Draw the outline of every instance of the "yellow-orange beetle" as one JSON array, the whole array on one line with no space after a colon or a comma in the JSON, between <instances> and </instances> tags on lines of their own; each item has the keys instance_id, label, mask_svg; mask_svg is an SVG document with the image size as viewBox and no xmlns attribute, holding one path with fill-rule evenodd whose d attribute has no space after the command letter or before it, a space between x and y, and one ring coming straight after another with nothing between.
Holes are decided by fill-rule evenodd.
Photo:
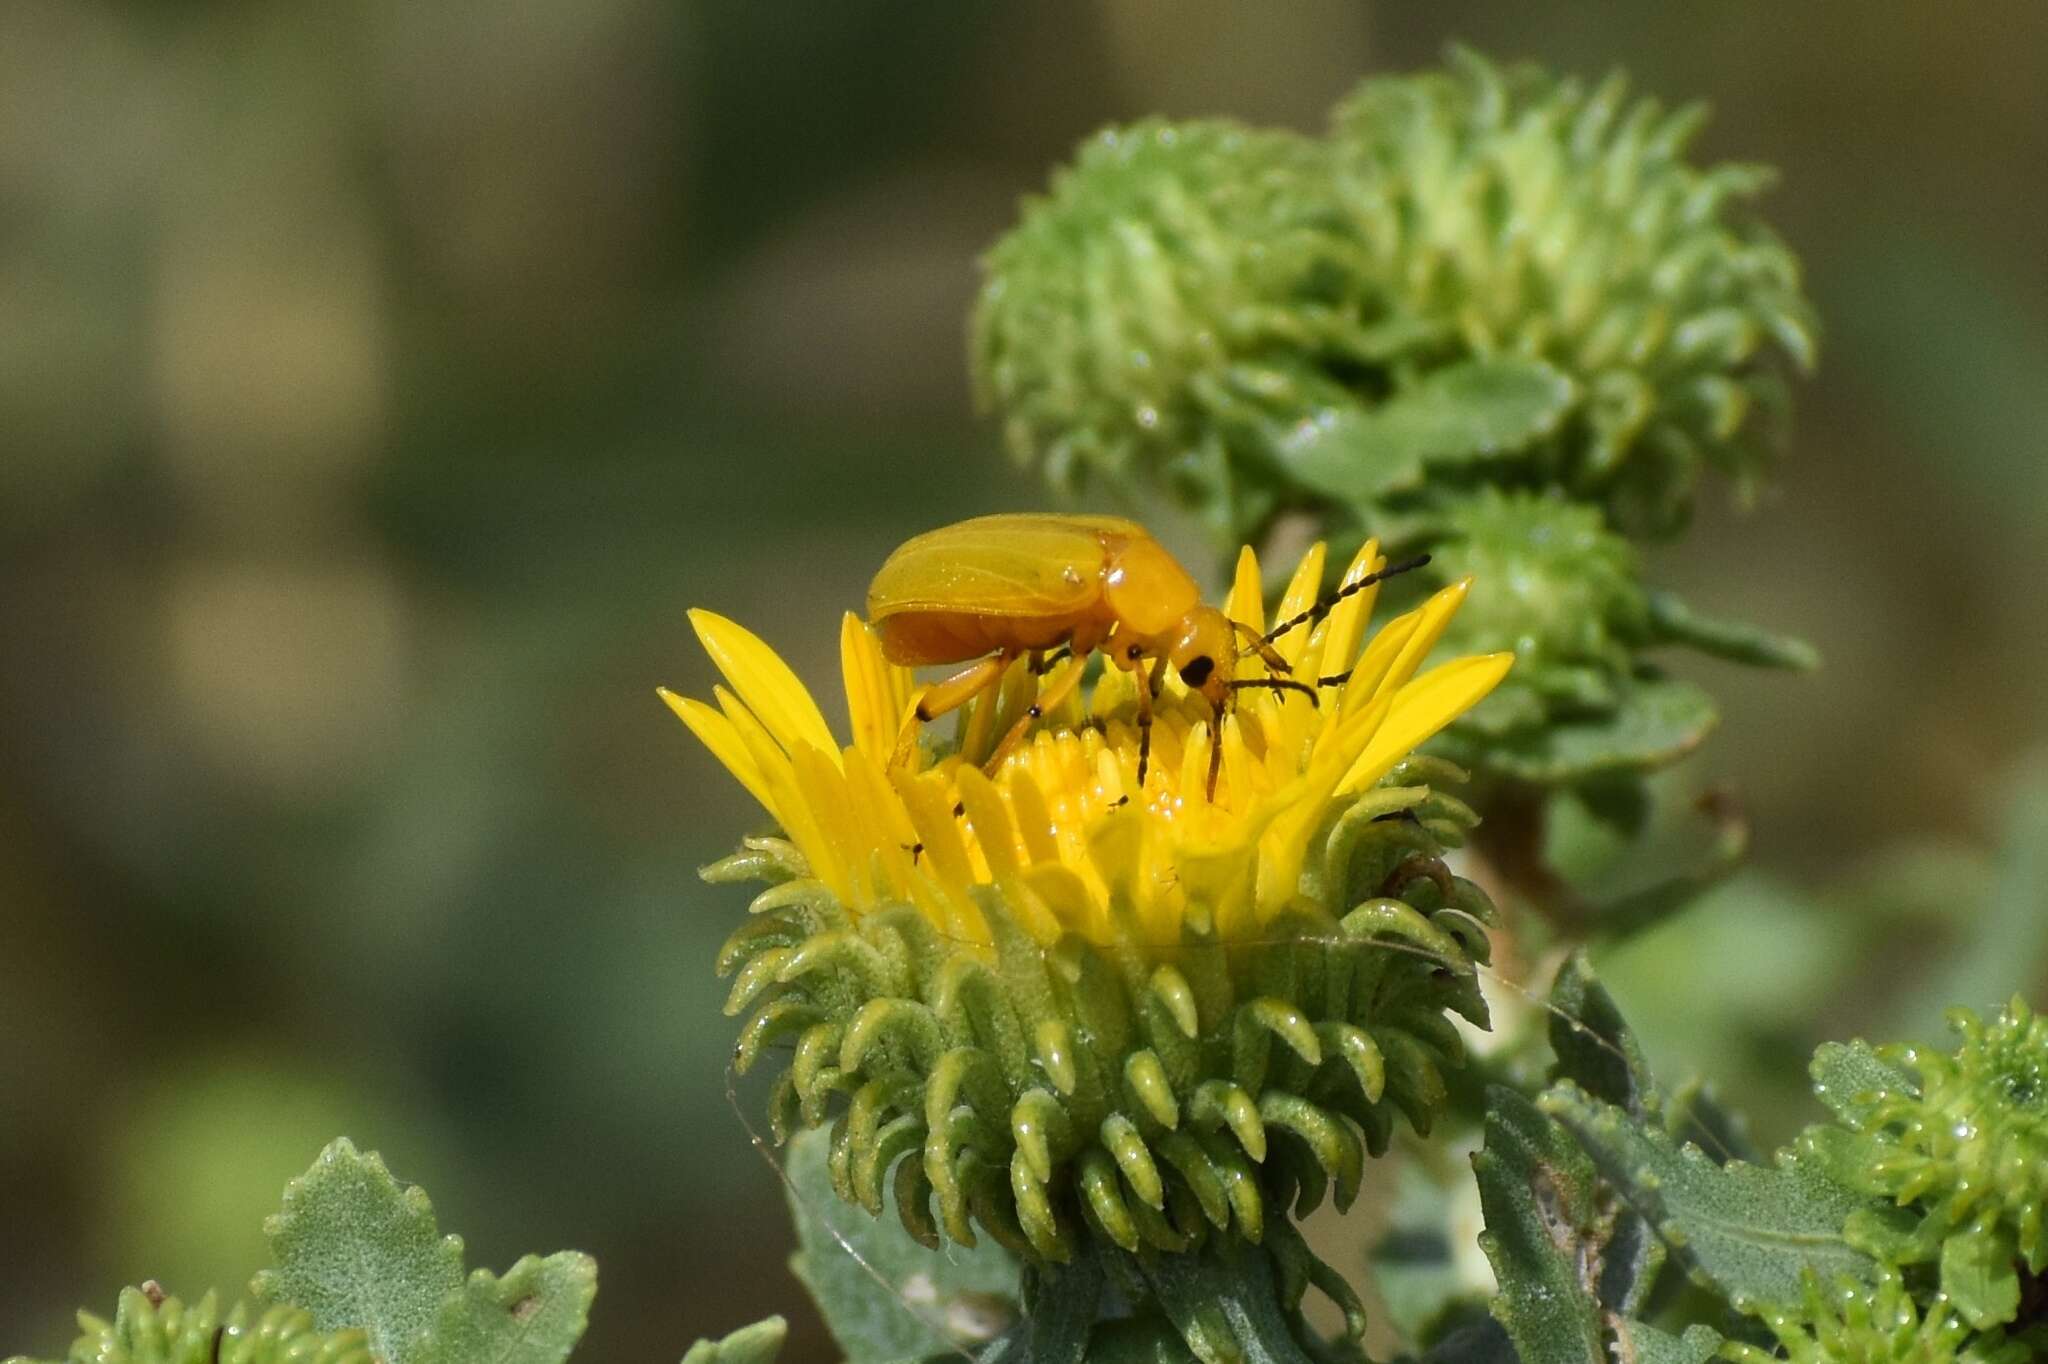
<instances>
[{"instance_id":1,"label":"yellow-orange beetle","mask_svg":"<svg viewBox=\"0 0 2048 1364\"><path fill-rule=\"evenodd\" d=\"M1189 690L1201 693L1220 716L1233 688L1254 687L1303 691L1314 700L1315 688L1285 676L1239 678L1239 637L1277 673L1288 668L1270 642L1370 583L1423 562L1414 560L1349 583L1337 594L1261 636L1203 602L1196 580L1141 526L1123 518L1053 514L1003 514L974 518L914 537L890 555L868 589L867 611L886 658L903 667L975 662L922 691L903 739L906 751L918 723L943 715L998 684L1014 660L1067 646L1077 661L1055 694L1040 699L1048 707L1080 680L1079 660L1098 648L1117 666L1138 672L1141 785L1149 752L1150 709L1165 667L1173 667Z\"/></svg>"}]
</instances>

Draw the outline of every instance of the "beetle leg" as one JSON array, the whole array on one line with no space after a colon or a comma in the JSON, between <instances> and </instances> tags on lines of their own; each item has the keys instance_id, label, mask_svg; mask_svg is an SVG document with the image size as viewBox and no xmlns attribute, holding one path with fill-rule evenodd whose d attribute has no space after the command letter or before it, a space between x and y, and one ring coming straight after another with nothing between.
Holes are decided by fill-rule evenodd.
<instances>
[{"instance_id":1,"label":"beetle leg","mask_svg":"<svg viewBox=\"0 0 2048 1364\"><path fill-rule=\"evenodd\" d=\"M1086 662L1082 659L1073 661L1050 685L1042 687L1037 699L1006 733L984 765L985 772L993 776L1025 737L1032 723L1063 703L1077 688L1085 672Z\"/></svg>"},{"instance_id":2,"label":"beetle leg","mask_svg":"<svg viewBox=\"0 0 2048 1364\"><path fill-rule=\"evenodd\" d=\"M957 709L979 694L999 684L1014 655L998 653L983 658L954 674L924 688L901 732L891 760L892 766L907 766L914 750L917 736L922 725Z\"/></svg>"},{"instance_id":3,"label":"beetle leg","mask_svg":"<svg viewBox=\"0 0 2048 1364\"><path fill-rule=\"evenodd\" d=\"M1212 716L1206 788L1206 797L1213 805L1220 768L1223 741L1224 707L1215 705Z\"/></svg>"},{"instance_id":4,"label":"beetle leg","mask_svg":"<svg viewBox=\"0 0 2048 1364\"><path fill-rule=\"evenodd\" d=\"M1138 682L1138 710L1137 721L1140 732L1140 746L1137 783L1141 796L1144 788L1149 766L1149 753L1153 720L1153 677L1159 670L1158 665L1148 666L1149 660L1141 658L1135 664Z\"/></svg>"},{"instance_id":5,"label":"beetle leg","mask_svg":"<svg viewBox=\"0 0 2048 1364\"><path fill-rule=\"evenodd\" d=\"M1263 636L1243 623L1232 619L1231 624L1243 638L1245 646L1257 653L1270 671L1283 675L1291 675L1292 668L1273 646L1269 637Z\"/></svg>"}]
</instances>

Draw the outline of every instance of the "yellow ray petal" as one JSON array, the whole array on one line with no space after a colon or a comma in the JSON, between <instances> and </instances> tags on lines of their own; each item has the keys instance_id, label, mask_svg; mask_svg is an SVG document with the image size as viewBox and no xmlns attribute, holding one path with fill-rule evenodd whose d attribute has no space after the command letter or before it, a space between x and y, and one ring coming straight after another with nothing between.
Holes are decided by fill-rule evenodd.
<instances>
[{"instance_id":1,"label":"yellow ray petal","mask_svg":"<svg viewBox=\"0 0 2048 1364\"><path fill-rule=\"evenodd\" d=\"M1333 675L1345 672L1356 658L1365 623L1369 619L1379 591L1376 583L1344 598L1332 609L1327 619L1320 669L1323 674ZM1370 539L1358 550L1339 583L1339 590L1386 566L1376 539Z\"/></svg>"},{"instance_id":2,"label":"yellow ray petal","mask_svg":"<svg viewBox=\"0 0 2048 1364\"><path fill-rule=\"evenodd\" d=\"M1327 548L1324 542L1316 541L1300 562L1276 610L1274 621L1276 626L1309 611L1315 604L1319 594L1326 561ZM1276 650L1292 664L1299 663L1315 623L1305 620L1276 642Z\"/></svg>"},{"instance_id":3,"label":"yellow ray petal","mask_svg":"<svg viewBox=\"0 0 2048 1364\"><path fill-rule=\"evenodd\" d=\"M999 882L1013 879L1020 873L1023 863L1015 831L1006 803L994 785L977 767L961 766L957 781L959 800L965 808L965 815L994 879Z\"/></svg>"},{"instance_id":4,"label":"yellow ray petal","mask_svg":"<svg viewBox=\"0 0 2048 1364\"><path fill-rule=\"evenodd\" d=\"M1368 704L1379 688L1379 684L1414 632L1422 616L1419 607L1390 621L1374 635L1355 664L1343 692L1341 712L1348 717Z\"/></svg>"},{"instance_id":5,"label":"yellow ray petal","mask_svg":"<svg viewBox=\"0 0 2048 1364\"><path fill-rule=\"evenodd\" d=\"M878 761L885 761L893 751L902 710L895 695L893 666L887 663L870 628L855 613L846 612L841 624L841 664L854 746Z\"/></svg>"},{"instance_id":6,"label":"yellow ray petal","mask_svg":"<svg viewBox=\"0 0 2048 1364\"><path fill-rule=\"evenodd\" d=\"M867 905L873 898L866 874L872 862L872 847L863 843L853 817L846 783L837 762L838 752L828 754L800 742L791 753L791 764L797 786L813 818L826 859L822 867L814 857L811 870L832 889L843 905Z\"/></svg>"},{"instance_id":7,"label":"yellow ray petal","mask_svg":"<svg viewBox=\"0 0 2048 1364\"><path fill-rule=\"evenodd\" d=\"M708 610L694 609L687 614L703 646L734 689L786 751L805 743L836 761L839 748L814 700L795 674L771 648L745 628Z\"/></svg>"},{"instance_id":8,"label":"yellow ray petal","mask_svg":"<svg viewBox=\"0 0 2048 1364\"><path fill-rule=\"evenodd\" d=\"M1339 792L1359 789L1374 782L1423 743L1490 693L1511 668L1515 657L1512 651L1460 658L1440 666L1403 687L1393 696L1387 717L1338 787Z\"/></svg>"},{"instance_id":9,"label":"yellow ray petal","mask_svg":"<svg viewBox=\"0 0 2048 1364\"><path fill-rule=\"evenodd\" d=\"M1005 768L1004 783L1012 813L1027 857L1033 863L1056 863L1061 859L1053 819L1039 785L1026 770L1013 765Z\"/></svg>"},{"instance_id":10,"label":"yellow ray petal","mask_svg":"<svg viewBox=\"0 0 2048 1364\"><path fill-rule=\"evenodd\" d=\"M1232 586L1225 603L1224 611L1229 618L1240 622L1259 633L1264 632L1263 586L1256 552L1248 545L1242 548L1237 562Z\"/></svg>"},{"instance_id":11,"label":"yellow ray petal","mask_svg":"<svg viewBox=\"0 0 2048 1364\"><path fill-rule=\"evenodd\" d=\"M1417 618L1413 633L1409 636L1375 688L1375 695L1386 694L1406 684L1434 646L1468 595L1472 580L1466 577L1439 590L1415 613Z\"/></svg>"},{"instance_id":12,"label":"yellow ray petal","mask_svg":"<svg viewBox=\"0 0 2048 1364\"><path fill-rule=\"evenodd\" d=\"M678 695L666 688L657 688L657 694L716 758L772 816L780 822L769 785L749 752L743 739L727 717L708 704Z\"/></svg>"}]
</instances>

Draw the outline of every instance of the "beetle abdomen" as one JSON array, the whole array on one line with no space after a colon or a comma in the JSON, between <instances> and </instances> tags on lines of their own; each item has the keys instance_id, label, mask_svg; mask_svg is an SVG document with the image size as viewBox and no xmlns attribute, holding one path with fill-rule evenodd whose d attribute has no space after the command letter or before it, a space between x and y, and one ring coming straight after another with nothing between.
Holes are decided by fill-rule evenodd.
<instances>
[{"instance_id":1,"label":"beetle abdomen","mask_svg":"<svg viewBox=\"0 0 2048 1364\"><path fill-rule=\"evenodd\" d=\"M1047 649L1068 641L1081 621L1071 614L1054 617L1027 617L928 610L910 610L893 613L873 622L886 659L900 666L919 666L962 662L1000 651Z\"/></svg>"}]
</instances>

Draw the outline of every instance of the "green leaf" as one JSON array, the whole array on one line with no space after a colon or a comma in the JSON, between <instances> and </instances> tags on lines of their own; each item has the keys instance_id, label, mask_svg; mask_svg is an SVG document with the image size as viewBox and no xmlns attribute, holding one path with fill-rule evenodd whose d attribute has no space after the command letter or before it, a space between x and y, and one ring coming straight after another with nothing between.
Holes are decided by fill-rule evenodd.
<instances>
[{"instance_id":1,"label":"green leaf","mask_svg":"<svg viewBox=\"0 0 2048 1364\"><path fill-rule=\"evenodd\" d=\"M443 1301L463 1287L461 1238L439 1234L430 1202L420 1188L398 1184L375 1152L361 1153L344 1137L329 1145L307 1172L286 1186L282 1211L265 1222L275 1266L256 1277L255 1293L308 1310L320 1331L362 1327L375 1353L388 1364L413 1364L415 1339L434 1322Z\"/></svg>"},{"instance_id":2,"label":"green leaf","mask_svg":"<svg viewBox=\"0 0 2048 1364\"><path fill-rule=\"evenodd\" d=\"M1620 1345L1616 1357L1637 1364L1706 1364L1715 1359L1723 1338L1708 1326L1695 1325L1687 1329L1681 1338L1634 1320L1624 1320L1617 1325L1616 1332Z\"/></svg>"},{"instance_id":3,"label":"green leaf","mask_svg":"<svg viewBox=\"0 0 2048 1364\"><path fill-rule=\"evenodd\" d=\"M1571 1080L1595 1096L1620 1107L1641 1121L1660 1113L1663 1102L1637 1040L1611 997L1595 976L1583 951L1565 961L1551 990L1549 1040L1558 1061L1557 1076ZM1632 1209L1616 1208L1603 1250L1595 1294L1605 1308L1624 1316L1640 1310L1665 1260L1663 1248L1646 1223Z\"/></svg>"},{"instance_id":4,"label":"green leaf","mask_svg":"<svg viewBox=\"0 0 2048 1364\"><path fill-rule=\"evenodd\" d=\"M1661 641L1688 645L1704 653L1733 662L1805 672L1817 671L1821 664L1819 653L1811 644L1795 638L1779 635L1746 623L1725 621L1698 614L1668 590L1652 589L1646 594L1651 628Z\"/></svg>"},{"instance_id":5,"label":"green leaf","mask_svg":"<svg viewBox=\"0 0 2048 1364\"><path fill-rule=\"evenodd\" d=\"M787 1337L787 1321L778 1315L738 1329L717 1341L700 1339L684 1355L682 1364L773 1364Z\"/></svg>"},{"instance_id":6,"label":"green leaf","mask_svg":"<svg viewBox=\"0 0 2048 1364\"><path fill-rule=\"evenodd\" d=\"M1538 361L1499 359L1465 361L1430 373L1371 408L1330 409L1301 423L1279 442L1278 456L1296 479L1312 490L1354 504L1372 502L1386 493L1419 484L1425 464L1512 454L1554 431L1576 398L1571 379Z\"/></svg>"},{"instance_id":7,"label":"green leaf","mask_svg":"<svg viewBox=\"0 0 2048 1364\"><path fill-rule=\"evenodd\" d=\"M1676 1086L1664 1104L1664 1127L1676 1141L1697 1144L1718 1163L1737 1160L1755 1163L1761 1155L1751 1137L1744 1119L1723 1104L1710 1083L1699 1077L1694 1077Z\"/></svg>"},{"instance_id":8,"label":"green leaf","mask_svg":"<svg viewBox=\"0 0 2048 1364\"><path fill-rule=\"evenodd\" d=\"M1620 1107L1639 1119L1660 1106L1660 1101L1641 1048L1614 1001L1595 976L1584 951L1574 953L1560 968L1550 996L1549 1040L1558 1062L1556 1075L1573 1081L1593 1097Z\"/></svg>"},{"instance_id":9,"label":"green leaf","mask_svg":"<svg viewBox=\"0 0 2048 1364\"><path fill-rule=\"evenodd\" d=\"M1673 679L1631 679L1614 710L1602 715L1560 720L1545 727L1481 739L1454 726L1444 755L1538 785L1565 784L1604 774L1647 770L1667 765L1696 749L1718 723L1718 711L1705 691L1691 683Z\"/></svg>"},{"instance_id":10,"label":"green leaf","mask_svg":"<svg viewBox=\"0 0 2048 1364\"><path fill-rule=\"evenodd\" d=\"M1869 1100L1886 1091L1918 1094L1918 1086L1902 1071L1879 1058L1874 1049L1860 1039L1846 1044L1830 1042L1819 1046L1809 1066L1814 1094L1840 1121L1859 1128Z\"/></svg>"},{"instance_id":11,"label":"green leaf","mask_svg":"<svg viewBox=\"0 0 2048 1364\"><path fill-rule=\"evenodd\" d=\"M2018 1252L2012 1230L2001 1226L1974 1228L1945 1238L1940 1257L1940 1290L1950 1298L1961 1316L1979 1330L2012 1322L2018 1314L2021 1288L2018 1271Z\"/></svg>"},{"instance_id":12,"label":"green leaf","mask_svg":"<svg viewBox=\"0 0 2048 1364\"><path fill-rule=\"evenodd\" d=\"M1540 1106L1568 1127L1625 1199L1648 1220L1690 1272L1745 1311L1800 1302L1802 1273L1811 1268L1826 1283L1845 1276L1859 1282L1873 1282L1877 1264L1843 1237L1844 1223L1874 1203L1785 1154L1774 1169L1739 1162L1717 1165L1695 1146L1680 1147L1663 1131L1631 1119L1623 1110L1597 1101L1568 1081L1545 1092Z\"/></svg>"},{"instance_id":13,"label":"green leaf","mask_svg":"<svg viewBox=\"0 0 2048 1364\"><path fill-rule=\"evenodd\" d=\"M1484 1149L1473 1157L1487 1227L1480 1239L1501 1287L1490 1309L1511 1337L1523 1364L1606 1364L1598 1288L1608 1239L1614 1230L1615 1208L1604 1196L1593 1164L1563 1129L1515 1091L1497 1086L1488 1088Z\"/></svg>"},{"instance_id":14,"label":"green leaf","mask_svg":"<svg viewBox=\"0 0 2048 1364\"><path fill-rule=\"evenodd\" d=\"M501 1278L482 1268L473 1273L461 1291L446 1298L430 1328L416 1343L409 1356L420 1364L557 1364L566 1359L586 1328L589 1307L597 1288L596 1262L576 1252L561 1252L544 1259L533 1255L521 1259Z\"/></svg>"},{"instance_id":15,"label":"green leaf","mask_svg":"<svg viewBox=\"0 0 2048 1364\"><path fill-rule=\"evenodd\" d=\"M878 1364L919 1359L992 1340L1011 1324L1020 1294L1018 1265L1010 1255L989 1242L970 1250L930 1251L912 1240L890 1206L878 1218L836 1197L827 1167L830 1139L825 1129L808 1129L789 1141L785 1168L799 1245L791 1267L817 1302L826 1324L852 1364Z\"/></svg>"}]
</instances>

